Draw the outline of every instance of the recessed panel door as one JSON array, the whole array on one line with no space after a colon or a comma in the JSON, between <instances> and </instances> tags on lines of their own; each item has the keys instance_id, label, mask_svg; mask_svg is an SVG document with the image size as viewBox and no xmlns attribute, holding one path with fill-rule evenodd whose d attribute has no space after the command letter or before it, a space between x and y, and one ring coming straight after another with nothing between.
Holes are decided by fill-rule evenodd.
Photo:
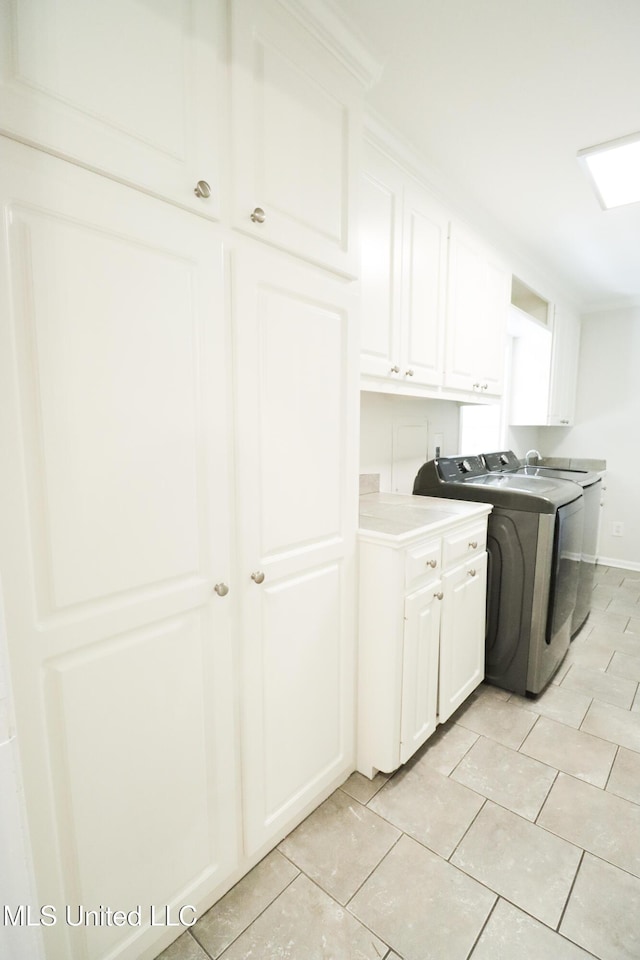
<instances>
[{"instance_id":1,"label":"recessed panel door","mask_svg":"<svg viewBox=\"0 0 640 960\"><path fill-rule=\"evenodd\" d=\"M400 762L405 763L435 730L437 712L440 614L442 602L441 583L437 580L405 599L405 619L403 663Z\"/></svg>"},{"instance_id":2,"label":"recessed panel door","mask_svg":"<svg viewBox=\"0 0 640 960\"><path fill-rule=\"evenodd\" d=\"M107 174L210 217L220 216L220 189L218 171L221 106L223 102L221 48L225 25L222 0L112 0L98 5L81 0L0 0L0 131ZM199 180L208 182L211 196L196 196L194 190Z\"/></svg>"},{"instance_id":3,"label":"recessed panel door","mask_svg":"<svg viewBox=\"0 0 640 960\"><path fill-rule=\"evenodd\" d=\"M232 870L237 857L232 671L229 631L229 599L214 592L214 584L230 585L225 334L221 247L209 223L75 166L7 141L2 148L1 344L2 530L0 549L9 648L29 824L40 904L130 911L141 906L140 926L56 924L43 930L49 958L136 958L161 935L150 926L150 907L194 903L210 895Z\"/></svg>"},{"instance_id":4,"label":"recessed panel door","mask_svg":"<svg viewBox=\"0 0 640 960\"><path fill-rule=\"evenodd\" d=\"M440 657L440 677L438 701L439 722L443 723L484 679L487 565L487 553L482 553L442 577L444 595L442 615Z\"/></svg>"},{"instance_id":5,"label":"recessed panel door","mask_svg":"<svg viewBox=\"0 0 640 960\"><path fill-rule=\"evenodd\" d=\"M332 784L349 770L354 750L354 562L356 513L354 421L357 365L348 285L280 256L243 253L236 268L234 288L237 371L238 499L242 505L238 564L242 622L243 700L243 767L245 843L250 854L272 842Z\"/></svg>"},{"instance_id":6,"label":"recessed panel door","mask_svg":"<svg viewBox=\"0 0 640 960\"><path fill-rule=\"evenodd\" d=\"M348 275L356 274L356 254L354 230L356 198L354 194L356 170L355 79L274 0L241 0L232 4L232 90L234 205L234 225L253 236Z\"/></svg>"}]
</instances>

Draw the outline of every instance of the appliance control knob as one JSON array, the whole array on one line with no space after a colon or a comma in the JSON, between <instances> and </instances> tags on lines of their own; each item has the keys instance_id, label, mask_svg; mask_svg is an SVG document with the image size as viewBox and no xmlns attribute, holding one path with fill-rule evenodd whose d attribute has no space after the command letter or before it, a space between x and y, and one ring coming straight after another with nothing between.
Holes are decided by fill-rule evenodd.
<instances>
[{"instance_id":1,"label":"appliance control knob","mask_svg":"<svg viewBox=\"0 0 640 960\"><path fill-rule=\"evenodd\" d=\"M507 455L505 453L501 454L499 459L501 464L505 465L508 463L508 459Z\"/></svg>"},{"instance_id":2,"label":"appliance control knob","mask_svg":"<svg viewBox=\"0 0 640 960\"><path fill-rule=\"evenodd\" d=\"M469 461L465 459L460 463L461 472L466 473L470 472L472 468L470 463Z\"/></svg>"}]
</instances>

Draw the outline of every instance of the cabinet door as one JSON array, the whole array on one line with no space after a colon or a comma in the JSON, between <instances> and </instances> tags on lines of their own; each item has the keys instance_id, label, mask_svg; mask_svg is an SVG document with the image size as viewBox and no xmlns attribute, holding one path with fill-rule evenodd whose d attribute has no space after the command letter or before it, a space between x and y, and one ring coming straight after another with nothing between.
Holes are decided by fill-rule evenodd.
<instances>
[{"instance_id":1,"label":"cabinet door","mask_svg":"<svg viewBox=\"0 0 640 960\"><path fill-rule=\"evenodd\" d=\"M452 224L450 238L445 385L485 395L500 395L502 390L506 323L506 312L509 300L507 271L492 256L482 243L458 224Z\"/></svg>"},{"instance_id":2,"label":"cabinet door","mask_svg":"<svg viewBox=\"0 0 640 960\"><path fill-rule=\"evenodd\" d=\"M437 713L440 613L442 604L441 581L434 581L426 587L408 597L405 602L405 621L402 690L400 762L405 763L435 730Z\"/></svg>"},{"instance_id":3,"label":"cabinet door","mask_svg":"<svg viewBox=\"0 0 640 960\"><path fill-rule=\"evenodd\" d=\"M566 426L574 423L580 340L580 319L575 313L558 306L555 313L553 337L549 424Z\"/></svg>"},{"instance_id":4,"label":"cabinet door","mask_svg":"<svg viewBox=\"0 0 640 960\"><path fill-rule=\"evenodd\" d=\"M487 554L483 553L442 576L444 594L441 629L438 710L438 719L441 724L448 718L484 678Z\"/></svg>"},{"instance_id":5,"label":"cabinet door","mask_svg":"<svg viewBox=\"0 0 640 960\"><path fill-rule=\"evenodd\" d=\"M214 583L229 582L229 508L225 318L222 290L222 251L209 223L95 174L7 140L1 145L3 230L0 240L0 431L5 454L0 479L0 557L25 795L40 903L56 905L62 917L65 904L131 910L143 895L145 904L186 904L209 898L237 863L233 693L228 600L215 594ZM44 930L48 957L137 958L159 941L146 910L139 928L108 926L71 927L61 922Z\"/></svg>"},{"instance_id":6,"label":"cabinet door","mask_svg":"<svg viewBox=\"0 0 640 960\"><path fill-rule=\"evenodd\" d=\"M361 316L361 373L379 377L402 378L400 344L402 262L402 182L398 168L374 148L367 145L364 170L361 176L361 186L359 220L360 244Z\"/></svg>"},{"instance_id":7,"label":"cabinet door","mask_svg":"<svg viewBox=\"0 0 640 960\"><path fill-rule=\"evenodd\" d=\"M355 417L357 394L356 332L350 316L350 290L340 281L267 251L239 254L234 286L237 371L238 494L241 522L238 563L243 630L243 772L246 848L250 854L281 836L330 787L354 767L354 575L356 498Z\"/></svg>"},{"instance_id":8,"label":"cabinet door","mask_svg":"<svg viewBox=\"0 0 640 960\"><path fill-rule=\"evenodd\" d=\"M219 0L162 0L148 4L130 0L113 0L98 7L83 0L0 0L0 132L73 160L207 216L219 217L218 149L222 67L218 50L224 35L224 4ZM197 197L193 191L198 180L207 180L212 190L209 199Z\"/></svg>"},{"instance_id":9,"label":"cabinet door","mask_svg":"<svg viewBox=\"0 0 640 960\"><path fill-rule=\"evenodd\" d=\"M448 220L445 214L419 185L408 180L404 193L403 238L402 351L402 366L401 375L408 385L441 385L443 380L446 279L448 228Z\"/></svg>"},{"instance_id":10,"label":"cabinet door","mask_svg":"<svg viewBox=\"0 0 640 960\"><path fill-rule=\"evenodd\" d=\"M360 127L355 80L276 0L235 0L232 6L233 120L234 226L251 235L353 277L358 269L354 232L357 185L357 150Z\"/></svg>"}]
</instances>

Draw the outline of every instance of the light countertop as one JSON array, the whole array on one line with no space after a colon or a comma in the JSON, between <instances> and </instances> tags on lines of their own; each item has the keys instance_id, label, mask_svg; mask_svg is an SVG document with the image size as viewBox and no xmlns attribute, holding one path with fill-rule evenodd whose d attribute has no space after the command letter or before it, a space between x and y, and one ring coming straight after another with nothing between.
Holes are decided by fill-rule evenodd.
<instances>
[{"instance_id":1,"label":"light countertop","mask_svg":"<svg viewBox=\"0 0 640 960\"><path fill-rule=\"evenodd\" d=\"M386 493L371 493L360 496L359 531L360 539L371 540L404 546L416 539L443 531L468 520L486 516L491 510L491 505L431 497Z\"/></svg>"}]
</instances>

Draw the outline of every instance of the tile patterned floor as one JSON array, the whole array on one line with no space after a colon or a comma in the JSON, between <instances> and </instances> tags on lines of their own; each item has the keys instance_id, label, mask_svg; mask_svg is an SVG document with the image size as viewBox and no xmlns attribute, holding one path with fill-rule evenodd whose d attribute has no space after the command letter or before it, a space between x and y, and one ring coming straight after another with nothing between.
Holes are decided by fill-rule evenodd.
<instances>
[{"instance_id":1,"label":"tile patterned floor","mask_svg":"<svg viewBox=\"0 0 640 960\"><path fill-rule=\"evenodd\" d=\"M488 960L640 960L640 573L598 566L592 613L549 688L533 701L484 684L405 767L390 778L379 774L373 782L356 773L161 956L161 960Z\"/></svg>"}]
</instances>

